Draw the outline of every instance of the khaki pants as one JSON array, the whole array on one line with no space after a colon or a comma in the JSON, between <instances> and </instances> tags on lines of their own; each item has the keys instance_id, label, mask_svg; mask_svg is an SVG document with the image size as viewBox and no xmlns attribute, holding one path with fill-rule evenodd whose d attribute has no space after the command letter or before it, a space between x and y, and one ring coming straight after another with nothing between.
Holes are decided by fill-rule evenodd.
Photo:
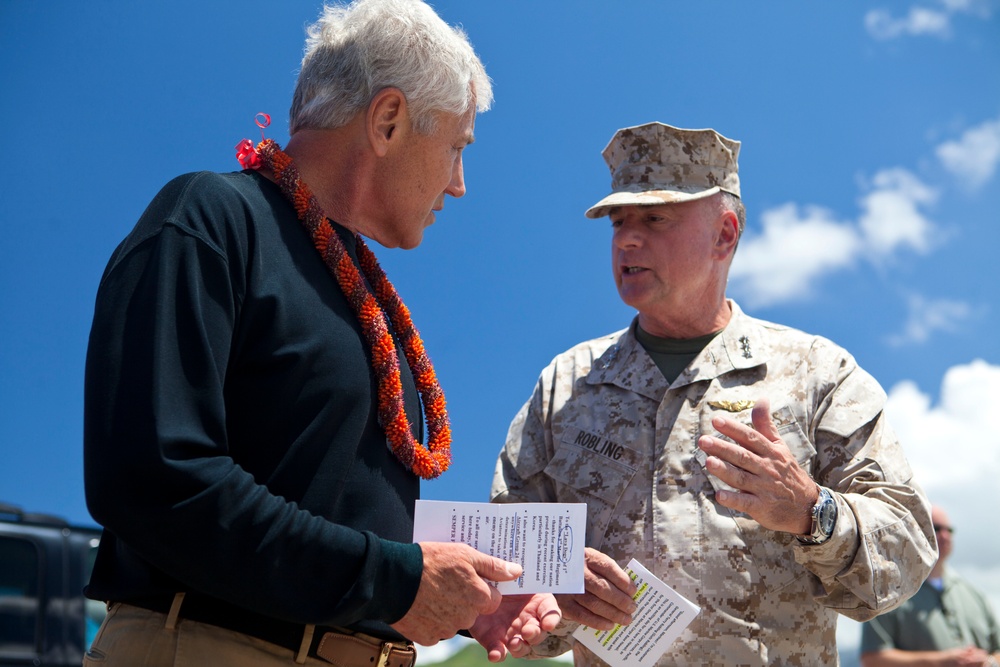
<instances>
[{"instance_id":1,"label":"khaki pants","mask_svg":"<svg viewBox=\"0 0 1000 667\"><path fill-rule=\"evenodd\" d=\"M265 667L275 666L292 667L298 663L312 667L329 666L327 662L307 656L304 662L297 662L293 651L244 634L182 618L177 619L174 628L167 628L168 615L125 604L115 603L111 607L94 641L83 662L84 667Z\"/></svg>"}]
</instances>

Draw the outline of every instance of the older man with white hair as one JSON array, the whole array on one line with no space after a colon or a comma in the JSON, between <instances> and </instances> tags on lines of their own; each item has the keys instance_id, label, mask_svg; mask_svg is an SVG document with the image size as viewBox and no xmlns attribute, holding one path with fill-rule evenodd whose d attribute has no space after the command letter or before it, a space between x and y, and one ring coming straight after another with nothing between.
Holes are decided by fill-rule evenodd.
<instances>
[{"instance_id":1,"label":"older man with white hair","mask_svg":"<svg viewBox=\"0 0 1000 667\"><path fill-rule=\"evenodd\" d=\"M101 280L87 358L85 402L85 472L88 509L105 528L87 594L110 608L84 665L227 667L330 663L345 667L410 667L416 658L413 643L432 644L469 628L496 661L538 639L561 617L553 596L504 597L486 581L514 580L522 569L459 544L410 543L420 480L436 477L449 468L451 438L443 394L409 314L363 239L389 247L414 248L448 198L464 196L463 151L473 142L474 118L492 103L491 83L465 35L417 0L360 0L348 6L328 6L310 32L290 114L290 140L284 150L271 140L238 145L244 172L186 174L166 185L113 255Z\"/></svg>"}]
</instances>

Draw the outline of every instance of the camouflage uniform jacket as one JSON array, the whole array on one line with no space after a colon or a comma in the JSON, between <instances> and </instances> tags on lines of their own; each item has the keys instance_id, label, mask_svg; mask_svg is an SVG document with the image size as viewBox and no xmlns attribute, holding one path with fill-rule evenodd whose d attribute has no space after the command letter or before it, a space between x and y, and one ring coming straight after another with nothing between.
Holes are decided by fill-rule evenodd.
<instances>
[{"instance_id":1,"label":"camouflage uniform jacket","mask_svg":"<svg viewBox=\"0 0 1000 667\"><path fill-rule=\"evenodd\" d=\"M588 506L587 543L624 565L632 556L703 610L657 664L662 665L837 665L836 633L837 613L863 621L900 604L917 590L937 557L927 500L911 478L910 467L882 412L886 394L846 351L826 339L749 317L732 301L733 317L725 328L670 385L629 329L580 344L555 358L542 373L532 397L514 418L498 462L491 494L494 502L585 502ZM705 473L705 456L696 443L701 434L716 434L710 420L719 413L750 423L749 401L770 397L773 418L785 443L816 482L832 490L840 511L833 536L821 545L803 545L791 534L766 530L748 516L715 503L714 492L723 482ZM556 655L570 647L567 623L536 649L536 655ZM576 665L604 664L580 644L574 647Z\"/></svg>"}]
</instances>

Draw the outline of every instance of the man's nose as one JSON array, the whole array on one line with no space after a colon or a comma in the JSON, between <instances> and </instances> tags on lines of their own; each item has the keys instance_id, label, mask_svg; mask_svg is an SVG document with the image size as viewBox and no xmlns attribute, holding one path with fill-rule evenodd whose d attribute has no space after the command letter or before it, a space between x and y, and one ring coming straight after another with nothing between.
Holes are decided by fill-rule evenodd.
<instances>
[{"instance_id":1,"label":"man's nose","mask_svg":"<svg viewBox=\"0 0 1000 667\"><path fill-rule=\"evenodd\" d=\"M462 197L466 192L466 187L464 179L464 172L462 158L460 154L454 166L451 180L448 187L445 192L451 196L457 198Z\"/></svg>"},{"instance_id":2,"label":"man's nose","mask_svg":"<svg viewBox=\"0 0 1000 667\"><path fill-rule=\"evenodd\" d=\"M641 236L636 226L628 224L628 222L622 222L619 226L614 229L613 238L613 245L621 249L634 247L640 244L641 240Z\"/></svg>"}]
</instances>

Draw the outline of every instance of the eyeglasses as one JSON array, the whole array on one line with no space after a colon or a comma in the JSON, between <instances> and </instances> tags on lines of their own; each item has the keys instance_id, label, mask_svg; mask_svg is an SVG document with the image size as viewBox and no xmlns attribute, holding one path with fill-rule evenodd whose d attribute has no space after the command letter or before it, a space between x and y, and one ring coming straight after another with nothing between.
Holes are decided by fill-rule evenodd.
<instances>
[{"instance_id":1,"label":"eyeglasses","mask_svg":"<svg viewBox=\"0 0 1000 667\"><path fill-rule=\"evenodd\" d=\"M954 534L955 530L952 526L940 525L934 524L933 526L935 533L946 532L949 534Z\"/></svg>"}]
</instances>

